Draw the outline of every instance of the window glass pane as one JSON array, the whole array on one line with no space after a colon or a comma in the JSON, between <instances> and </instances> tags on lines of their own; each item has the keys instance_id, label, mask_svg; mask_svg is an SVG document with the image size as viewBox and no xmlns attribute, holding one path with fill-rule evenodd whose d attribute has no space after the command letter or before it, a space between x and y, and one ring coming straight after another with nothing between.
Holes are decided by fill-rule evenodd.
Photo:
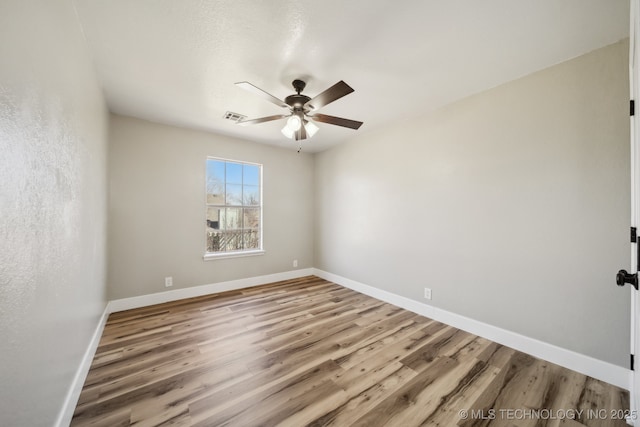
<instances>
[{"instance_id":1,"label":"window glass pane","mask_svg":"<svg viewBox=\"0 0 640 427\"><path fill-rule=\"evenodd\" d=\"M224 208L211 207L207 207L207 219L206 224L208 229L218 230L220 229L221 211Z\"/></svg>"},{"instance_id":2,"label":"window glass pane","mask_svg":"<svg viewBox=\"0 0 640 427\"><path fill-rule=\"evenodd\" d=\"M244 229L259 229L260 223L260 212L259 208L244 208Z\"/></svg>"},{"instance_id":3,"label":"window glass pane","mask_svg":"<svg viewBox=\"0 0 640 427\"><path fill-rule=\"evenodd\" d=\"M220 244L224 251L236 251L242 249L242 208L225 208L223 218L224 230L221 234L221 242Z\"/></svg>"},{"instance_id":4,"label":"window glass pane","mask_svg":"<svg viewBox=\"0 0 640 427\"><path fill-rule=\"evenodd\" d=\"M222 234L220 231L220 227L224 210L225 209L208 207L207 210L206 230L207 242L207 252L218 252L224 250L222 246Z\"/></svg>"},{"instance_id":5,"label":"window glass pane","mask_svg":"<svg viewBox=\"0 0 640 427\"><path fill-rule=\"evenodd\" d=\"M220 231L216 231L209 229L207 231L207 252L219 252L224 250L222 239L222 234Z\"/></svg>"},{"instance_id":6,"label":"window glass pane","mask_svg":"<svg viewBox=\"0 0 640 427\"><path fill-rule=\"evenodd\" d=\"M242 185L238 184L226 184L226 205L242 205Z\"/></svg>"},{"instance_id":7,"label":"window glass pane","mask_svg":"<svg viewBox=\"0 0 640 427\"><path fill-rule=\"evenodd\" d=\"M222 230L226 229L226 208L220 208L219 213L219 229Z\"/></svg>"},{"instance_id":8,"label":"window glass pane","mask_svg":"<svg viewBox=\"0 0 640 427\"><path fill-rule=\"evenodd\" d=\"M225 230L234 230L242 228L242 208L226 208L225 211L224 226Z\"/></svg>"},{"instance_id":9,"label":"window glass pane","mask_svg":"<svg viewBox=\"0 0 640 427\"><path fill-rule=\"evenodd\" d=\"M260 167L256 165L246 165L245 163L243 173L243 183L247 185L253 185L258 186L260 178Z\"/></svg>"},{"instance_id":10,"label":"window glass pane","mask_svg":"<svg viewBox=\"0 0 640 427\"><path fill-rule=\"evenodd\" d=\"M260 228L260 208L245 208L243 213L244 229L244 241L245 249L253 249L260 248L260 240L259 242L260 234L259 230Z\"/></svg>"},{"instance_id":11,"label":"window glass pane","mask_svg":"<svg viewBox=\"0 0 640 427\"><path fill-rule=\"evenodd\" d=\"M207 159L206 178L207 204L224 204L225 196L225 162Z\"/></svg>"},{"instance_id":12,"label":"window glass pane","mask_svg":"<svg viewBox=\"0 0 640 427\"><path fill-rule=\"evenodd\" d=\"M243 202L245 206L260 206L260 198L259 200L260 195L259 186L245 185L243 187L243 196L244 200Z\"/></svg>"},{"instance_id":13,"label":"window glass pane","mask_svg":"<svg viewBox=\"0 0 640 427\"><path fill-rule=\"evenodd\" d=\"M226 182L234 184L242 184L242 177L243 165L238 163L226 162Z\"/></svg>"},{"instance_id":14,"label":"window glass pane","mask_svg":"<svg viewBox=\"0 0 640 427\"><path fill-rule=\"evenodd\" d=\"M259 237L260 235L258 230L245 230L244 235L244 249L260 249L260 244Z\"/></svg>"},{"instance_id":15,"label":"window glass pane","mask_svg":"<svg viewBox=\"0 0 640 427\"><path fill-rule=\"evenodd\" d=\"M237 251L242 249L242 240L241 231L235 231L231 232L226 232L224 236L225 251Z\"/></svg>"}]
</instances>

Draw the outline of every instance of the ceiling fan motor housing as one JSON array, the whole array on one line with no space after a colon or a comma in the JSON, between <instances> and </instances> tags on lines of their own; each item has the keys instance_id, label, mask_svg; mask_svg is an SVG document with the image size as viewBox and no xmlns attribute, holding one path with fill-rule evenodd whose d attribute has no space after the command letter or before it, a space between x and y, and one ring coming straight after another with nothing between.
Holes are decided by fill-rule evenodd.
<instances>
[{"instance_id":1,"label":"ceiling fan motor housing","mask_svg":"<svg viewBox=\"0 0 640 427\"><path fill-rule=\"evenodd\" d=\"M301 94L302 90L306 87L306 83L301 80L297 79L292 82L292 86L293 86L297 93L286 97L284 102L291 107L295 111L300 111L303 107L311 98L307 96Z\"/></svg>"},{"instance_id":2,"label":"ceiling fan motor housing","mask_svg":"<svg viewBox=\"0 0 640 427\"><path fill-rule=\"evenodd\" d=\"M302 108L311 98L307 96L299 94L292 94L294 95L287 96L285 99L285 103L295 110L298 109L302 109Z\"/></svg>"}]
</instances>

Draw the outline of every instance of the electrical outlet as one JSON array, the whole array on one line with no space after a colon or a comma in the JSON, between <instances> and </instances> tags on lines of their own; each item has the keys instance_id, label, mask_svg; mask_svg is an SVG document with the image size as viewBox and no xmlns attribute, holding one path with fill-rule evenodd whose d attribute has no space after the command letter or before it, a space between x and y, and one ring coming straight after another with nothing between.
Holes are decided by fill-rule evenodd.
<instances>
[{"instance_id":1,"label":"electrical outlet","mask_svg":"<svg viewBox=\"0 0 640 427\"><path fill-rule=\"evenodd\" d=\"M298 261L299 260L295 259L293 261L293 266L294 268L298 267Z\"/></svg>"},{"instance_id":2,"label":"electrical outlet","mask_svg":"<svg viewBox=\"0 0 640 427\"><path fill-rule=\"evenodd\" d=\"M424 298L430 300L432 299L432 292L430 288L424 288Z\"/></svg>"},{"instance_id":3,"label":"electrical outlet","mask_svg":"<svg viewBox=\"0 0 640 427\"><path fill-rule=\"evenodd\" d=\"M165 287L171 287L173 285L173 281L172 277L165 277Z\"/></svg>"}]
</instances>

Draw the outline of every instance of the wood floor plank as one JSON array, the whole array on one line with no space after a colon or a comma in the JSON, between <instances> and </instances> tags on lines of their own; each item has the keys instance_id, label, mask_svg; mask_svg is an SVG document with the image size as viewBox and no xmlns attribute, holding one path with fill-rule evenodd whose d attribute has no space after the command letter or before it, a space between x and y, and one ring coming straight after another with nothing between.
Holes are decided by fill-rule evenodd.
<instances>
[{"instance_id":1,"label":"wood floor plank","mask_svg":"<svg viewBox=\"0 0 640 427\"><path fill-rule=\"evenodd\" d=\"M194 426L205 426L230 424L235 425L274 425L265 422L268 417L281 417L281 411L290 412L288 403L302 395L306 398L314 397L310 393L319 391L332 390L331 394L341 390L328 379L335 371L341 369L338 365L331 361L327 361L283 382L277 382L271 386L256 393L250 393L250 399L238 399L234 405L217 412L201 401L195 403L190 408L194 417L200 417L199 413L207 415L207 417L195 423ZM216 402L215 398L211 399L207 402ZM245 393L241 397L246 397Z\"/></svg>"},{"instance_id":2,"label":"wood floor plank","mask_svg":"<svg viewBox=\"0 0 640 427\"><path fill-rule=\"evenodd\" d=\"M383 401L370 411L366 413L353 423L354 426L389 425L420 425L423 419L425 419L434 408L424 407L429 401L433 404L439 395L432 392L431 384L437 385L448 380L450 375L459 364L453 359L446 357L439 357L432 362L430 366L384 399Z\"/></svg>"},{"instance_id":3,"label":"wood floor plank","mask_svg":"<svg viewBox=\"0 0 640 427\"><path fill-rule=\"evenodd\" d=\"M411 353L418 345L433 339L438 335L444 332L446 325L436 322L429 323L423 327L421 323L410 322L408 323L389 327L386 334L382 336L377 340L372 342L364 343L358 348L336 360L342 367L346 369L371 358L384 357L383 354L390 353L396 355L398 359Z\"/></svg>"},{"instance_id":4,"label":"wood floor plank","mask_svg":"<svg viewBox=\"0 0 640 427\"><path fill-rule=\"evenodd\" d=\"M461 379L456 388L441 398L435 410L426 419L422 421L421 425L447 425L453 420L458 420L460 408L464 408L481 396L499 373L498 369L479 360L468 373L466 376Z\"/></svg>"},{"instance_id":5,"label":"wood floor plank","mask_svg":"<svg viewBox=\"0 0 640 427\"><path fill-rule=\"evenodd\" d=\"M357 420L374 409L385 399L392 393L402 386L417 375L417 373L404 365L400 364L397 370L392 373L378 382L347 400L337 407L333 409L329 408L325 409L325 414L309 422L309 426L342 426L351 425ZM375 425L384 425L384 423L380 422Z\"/></svg>"},{"instance_id":6,"label":"wood floor plank","mask_svg":"<svg viewBox=\"0 0 640 427\"><path fill-rule=\"evenodd\" d=\"M594 427L626 425L611 416L629 409L628 393L621 389L375 299L314 276L299 278L110 314L74 414L71 426L225 426L348 426L497 426ZM574 419L545 419L511 416L498 411L569 410L583 411ZM460 410L469 411L473 416L461 417Z\"/></svg>"}]
</instances>

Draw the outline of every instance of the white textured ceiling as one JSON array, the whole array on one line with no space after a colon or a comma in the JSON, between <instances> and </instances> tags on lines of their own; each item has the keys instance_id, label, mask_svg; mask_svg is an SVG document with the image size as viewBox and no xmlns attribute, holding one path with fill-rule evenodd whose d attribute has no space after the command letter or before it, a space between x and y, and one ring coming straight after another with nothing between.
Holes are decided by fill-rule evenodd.
<instances>
[{"instance_id":1,"label":"white textured ceiling","mask_svg":"<svg viewBox=\"0 0 640 427\"><path fill-rule=\"evenodd\" d=\"M283 113L287 111L235 86L235 82L248 81L281 99L294 92L290 82L297 77L307 81L305 94L312 97L342 79L356 91L318 111L324 113L365 122L358 131L320 123L318 134L303 143L304 152L321 151L355 135L404 117L410 117L623 39L628 35L628 0L325 0L321 1L245 0L74 0L110 109L117 113L169 124L202 129L278 146L297 148L297 144L280 134L281 121L243 127L222 118L227 110L254 118Z\"/></svg>"}]
</instances>

